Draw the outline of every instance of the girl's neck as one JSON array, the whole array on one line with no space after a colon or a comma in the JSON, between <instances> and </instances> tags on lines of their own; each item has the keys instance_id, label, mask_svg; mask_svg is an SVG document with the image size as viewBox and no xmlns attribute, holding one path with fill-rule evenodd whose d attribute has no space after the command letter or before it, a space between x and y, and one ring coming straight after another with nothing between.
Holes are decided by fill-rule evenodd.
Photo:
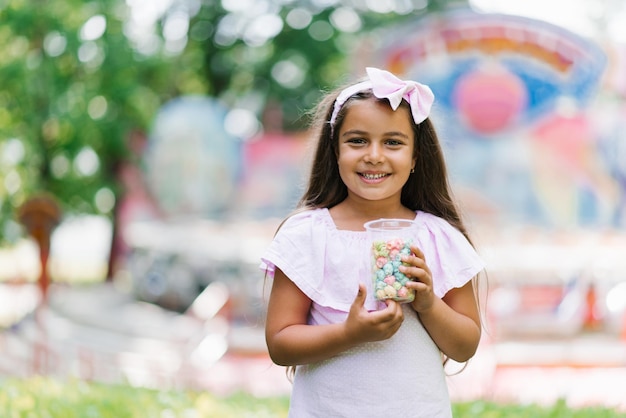
<instances>
[{"instance_id":1,"label":"girl's neck","mask_svg":"<svg viewBox=\"0 0 626 418\"><path fill-rule=\"evenodd\" d=\"M374 203L370 202L357 202L347 197L343 202L329 209L332 218L338 229L355 230L363 230L363 223L380 218L391 218L414 219L416 213L404 206L399 202L391 204L379 202Z\"/></svg>"}]
</instances>

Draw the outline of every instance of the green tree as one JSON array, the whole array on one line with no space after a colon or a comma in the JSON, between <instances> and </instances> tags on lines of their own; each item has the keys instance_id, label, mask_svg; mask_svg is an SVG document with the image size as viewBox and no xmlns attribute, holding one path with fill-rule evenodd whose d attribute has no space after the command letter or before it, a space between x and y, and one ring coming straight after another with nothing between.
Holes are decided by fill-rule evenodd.
<instances>
[{"instance_id":1,"label":"green tree","mask_svg":"<svg viewBox=\"0 0 626 418\"><path fill-rule=\"evenodd\" d=\"M322 90L333 88L345 80L352 68L351 62L362 39L367 36L375 40L379 31L383 31L394 25L455 6L467 6L467 1L444 0L379 2L378 9L370 9L365 4L370 2L345 0L339 1L294 0L289 1L205 2L197 15L190 21L190 42L201 42L205 60L204 70L212 94L223 99L229 106L247 108L260 116L268 108L279 108L283 118L283 130L300 130L308 122L301 116L316 103ZM230 10L224 10L223 3L228 3Z\"/></svg>"},{"instance_id":2,"label":"green tree","mask_svg":"<svg viewBox=\"0 0 626 418\"><path fill-rule=\"evenodd\" d=\"M0 181L0 240L13 241L22 234L13 217L16 208L38 191L47 191L57 197L65 213L111 213L119 190L115 175L116 164L129 157L126 143L131 130L147 130L154 114L163 102L182 93L204 93L207 89L203 75L187 68L197 69L201 56L168 54L162 47L151 53L142 52L124 32L128 32L128 8L119 0L100 0L89 2L74 0L23 1L9 0L0 6L0 69ZM163 43L161 36L155 38L158 45Z\"/></svg>"},{"instance_id":3,"label":"green tree","mask_svg":"<svg viewBox=\"0 0 626 418\"><path fill-rule=\"evenodd\" d=\"M300 116L317 101L321 90L334 87L350 73L350 61L359 39L389 25L442 9L452 2L441 0L421 1L372 2L376 10L365 8L365 2L353 0L236 0L172 1L168 9L158 10L159 2L110 0L33 0L5 0L0 2L0 194L0 243L14 241L24 233L15 220L15 210L37 191L48 191L57 197L65 214L98 213L111 216L120 193L115 167L130 157L127 144L130 133L136 130L148 131L153 117L163 103L181 94L206 94L216 97L232 108L245 108L261 119L267 108L279 108L282 114L280 130L301 130L307 121Z\"/></svg>"}]
</instances>

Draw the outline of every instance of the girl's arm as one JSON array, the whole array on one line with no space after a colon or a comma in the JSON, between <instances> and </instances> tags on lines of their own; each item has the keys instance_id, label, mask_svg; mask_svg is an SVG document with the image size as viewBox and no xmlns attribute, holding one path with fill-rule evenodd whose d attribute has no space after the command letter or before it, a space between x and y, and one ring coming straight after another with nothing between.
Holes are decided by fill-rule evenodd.
<instances>
[{"instance_id":1,"label":"girl's arm","mask_svg":"<svg viewBox=\"0 0 626 418\"><path fill-rule=\"evenodd\" d=\"M412 247L414 256L410 256L405 260L412 265L401 270L413 279L407 286L416 290L416 296L412 304L413 308L417 311L422 323L435 343L446 356L458 362L464 362L470 359L476 352L481 336L481 327L479 311L473 287L472 280L459 288L451 289L443 298L439 298L433 293L432 278L422 252L416 247Z\"/></svg>"},{"instance_id":2,"label":"girl's arm","mask_svg":"<svg viewBox=\"0 0 626 418\"><path fill-rule=\"evenodd\" d=\"M471 280L462 287L450 290L442 299L434 297L431 308L418 312L421 320L431 337L443 353L454 360L460 362L464 362L468 360L475 354L480 340L481 332L480 320Z\"/></svg>"},{"instance_id":3,"label":"girl's arm","mask_svg":"<svg viewBox=\"0 0 626 418\"><path fill-rule=\"evenodd\" d=\"M269 354L276 364L287 366L305 364L327 359L363 342L383 340L392 336L399 328L403 319L402 309L396 302L390 301L385 309L369 313L364 307L366 292L365 286L361 285L345 322L326 325L307 325L307 320L312 301L281 271L276 269L269 300L265 332Z\"/></svg>"}]
</instances>

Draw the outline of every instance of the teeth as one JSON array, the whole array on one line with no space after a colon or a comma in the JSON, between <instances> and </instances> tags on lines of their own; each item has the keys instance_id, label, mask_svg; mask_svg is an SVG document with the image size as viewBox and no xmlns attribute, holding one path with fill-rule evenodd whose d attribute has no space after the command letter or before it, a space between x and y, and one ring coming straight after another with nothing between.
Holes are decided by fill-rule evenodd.
<instances>
[{"instance_id":1,"label":"teeth","mask_svg":"<svg viewBox=\"0 0 626 418\"><path fill-rule=\"evenodd\" d=\"M376 174L374 174L364 173L363 176L364 177L367 179L379 179L386 176L387 175L382 173Z\"/></svg>"}]
</instances>

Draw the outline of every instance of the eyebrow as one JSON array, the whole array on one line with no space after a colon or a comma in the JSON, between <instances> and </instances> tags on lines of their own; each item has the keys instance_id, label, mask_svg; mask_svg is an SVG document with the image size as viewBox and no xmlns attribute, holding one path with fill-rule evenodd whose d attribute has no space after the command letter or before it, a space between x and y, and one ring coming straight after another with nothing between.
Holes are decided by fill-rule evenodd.
<instances>
[{"instance_id":1,"label":"eyebrow","mask_svg":"<svg viewBox=\"0 0 626 418\"><path fill-rule=\"evenodd\" d=\"M352 129L354 130L349 130L343 133L341 137L352 134L363 135L368 134L368 132L367 131L363 131L356 129ZM387 136L399 136L404 138L409 139L409 136L401 132L397 131L392 131L388 132L385 132L384 135Z\"/></svg>"}]
</instances>

